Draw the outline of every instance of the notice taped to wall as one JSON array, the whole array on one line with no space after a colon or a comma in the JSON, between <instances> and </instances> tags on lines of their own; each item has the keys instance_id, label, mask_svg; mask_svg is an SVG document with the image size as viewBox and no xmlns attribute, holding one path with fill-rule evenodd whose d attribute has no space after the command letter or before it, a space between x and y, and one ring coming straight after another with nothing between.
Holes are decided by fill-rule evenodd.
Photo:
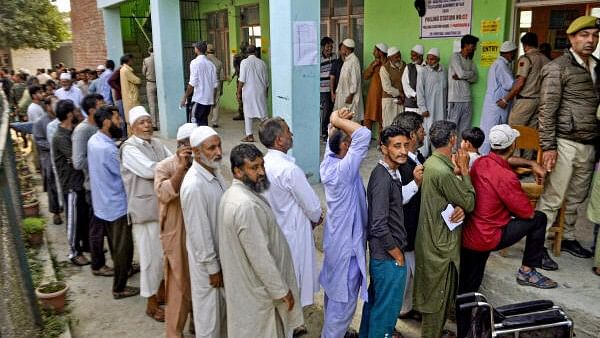
<instances>
[{"instance_id":1,"label":"notice taped to wall","mask_svg":"<svg viewBox=\"0 0 600 338\"><path fill-rule=\"evenodd\" d=\"M485 19L481 21L481 25L480 32L483 34L495 34L499 32L500 28L500 18L493 20L487 20Z\"/></svg>"},{"instance_id":2,"label":"notice taped to wall","mask_svg":"<svg viewBox=\"0 0 600 338\"><path fill-rule=\"evenodd\" d=\"M490 67L493 63L499 56L500 45L500 41L481 41L481 54L480 67Z\"/></svg>"},{"instance_id":3,"label":"notice taped to wall","mask_svg":"<svg viewBox=\"0 0 600 338\"><path fill-rule=\"evenodd\" d=\"M317 32L317 22L311 21L295 21L293 29L293 39L294 64L295 66L314 65L319 62L319 52L318 48L319 44Z\"/></svg>"},{"instance_id":4,"label":"notice taped to wall","mask_svg":"<svg viewBox=\"0 0 600 338\"><path fill-rule=\"evenodd\" d=\"M421 38L435 38L458 37L471 33L472 19L472 0L428 0L426 7L426 15L421 18Z\"/></svg>"}]
</instances>

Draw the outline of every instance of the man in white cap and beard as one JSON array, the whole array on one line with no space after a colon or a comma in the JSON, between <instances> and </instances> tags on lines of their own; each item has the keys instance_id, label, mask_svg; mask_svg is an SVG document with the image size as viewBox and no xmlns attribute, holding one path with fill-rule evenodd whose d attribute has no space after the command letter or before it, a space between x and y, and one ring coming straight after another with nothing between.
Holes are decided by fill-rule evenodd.
<instances>
[{"instance_id":1,"label":"man in white cap and beard","mask_svg":"<svg viewBox=\"0 0 600 338\"><path fill-rule=\"evenodd\" d=\"M158 163L155 172L154 188L159 202L159 222L161 229L161 242L164 253L166 296L168 300L168 305L165 310L166 332L167 338L182 338L184 326L192 307L186 238L182 208L179 194L183 179L192 163L192 154L190 146L190 135L198 126L194 123L186 123L179 127L177 134L177 150L175 154Z\"/></svg>"},{"instance_id":2,"label":"man in white cap and beard","mask_svg":"<svg viewBox=\"0 0 600 338\"><path fill-rule=\"evenodd\" d=\"M155 168L158 163L172 154L158 139L153 138L153 123L150 115L143 106L135 106L128 112L129 123L133 135L124 141L120 149L121 165L121 172L127 195L129 223L133 225L132 230L139 253L140 265L140 293L142 297L148 298L146 314L158 321L164 321L164 311L159 307L159 303L164 303L163 258L163 252L159 238L160 229L159 224L158 200L154 190L154 184Z\"/></svg>"},{"instance_id":3,"label":"man in white cap and beard","mask_svg":"<svg viewBox=\"0 0 600 338\"><path fill-rule=\"evenodd\" d=\"M200 126L193 131L190 137L190 143L194 160L182 183L180 195L187 237L187 245L192 292L192 303L194 315L195 332L198 337L227 338L226 314L223 275L221 269L219 253L217 220L219 203L223 194L227 187L224 179L220 171L222 156L221 139L214 129L207 126Z\"/></svg>"},{"instance_id":4,"label":"man in white cap and beard","mask_svg":"<svg viewBox=\"0 0 600 338\"><path fill-rule=\"evenodd\" d=\"M402 75L402 85L405 95L404 110L407 111L418 112L416 87L418 74L424 65L423 57L424 53L424 47L418 43L412 48L410 53L411 63L408 64Z\"/></svg>"},{"instance_id":5,"label":"man in white cap and beard","mask_svg":"<svg viewBox=\"0 0 600 338\"><path fill-rule=\"evenodd\" d=\"M508 117L508 113L511 107L508 96L513 84L514 80L510 64L514 60L517 51L517 47L513 41L505 41L501 46L499 56L491 66L488 71L487 90L484 100L482 116L480 126L485 135L485 140L479 152L484 155L490 152L490 147L489 134L492 127L498 125L507 123Z\"/></svg>"},{"instance_id":6,"label":"man in white cap and beard","mask_svg":"<svg viewBox=\"0 0 600 338\"><path fill-rule=\"evenodd\" d=\"M397 115L403 111L403 106L405 98L402 82L402 75L405 69L405 64L401 59L401 54L397 47L390 47L388 50L388 60L380 69L380 74L383 91L381 100L382 102L382 111L383 123L382 127L386 127L392 124Z\"/></svg>"},{"instance_id":7,"label":"man in white cap and beard","mask_svg":"<svg viewBox=\"0 0 600 338\"><path fill-rule=\"evenodd\" d=\"M65 100L67 99L72 100L76 108L79 109L81 102L83 98L83 95L81 91L77 86L73 86L73 82L70 73L61 73L59 78L60 82L61 88L55 91L55 96L60 100Z\"/></svg>"},{"instance_id":8,"label":"man in white cap and beard","mask_svg":"<svg viewBox=\"0 0 600 338\"><path fill-rule=\"evenodd\" d=\"M440 53L439 48L431 48L427 54L426 65L418 75L417 80L417 101L419 112L424 118L423 126L426 134L423 147L419 149L423 156L428 157L431 152L430 145L429 130L433 122L446 119L447 100L448 90L447 74L445 68L440 63Z\"/></svg>"},{"instance_id":9,"label":"man in white cap and beard","mask_svg":"<svg viewBox=\"0 0 600 338\"><path fill-rule=\"evenodd\" d=\"M382 115L381 98L383 93L382 86L382 82L380 76L380 69L387 61L388 46L384 43L377 43L373 49L373 53L374 59L364 71L363 75L365 80L370 80L368 92L366 100L366 104L364 124L367 128L372 129L373 122L377 122L380 130L382 123Z\"/></svg>"},{"instance_id":10,"label":"man in white cap and beard","mask_svg":"<svg viewBox=\"0 0 600 338\"><path fill-rule=\"evenodd\" d=\"M362 83L360 61L353 52L356 46L354 40L350 39L346 39L342 41L342 46L340 51L344 59L340 74L336 91L336 96L333 111L338 110L344 107L355 113L353 119L359 122L364 119L364 111L362 93Z\"/></svg>"}]
</instances>

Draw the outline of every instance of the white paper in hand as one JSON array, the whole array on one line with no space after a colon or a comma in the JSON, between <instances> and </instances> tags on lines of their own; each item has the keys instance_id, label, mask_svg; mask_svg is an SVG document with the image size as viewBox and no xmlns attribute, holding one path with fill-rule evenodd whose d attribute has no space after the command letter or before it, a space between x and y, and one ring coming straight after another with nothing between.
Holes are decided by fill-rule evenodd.
<instances>
[{"instance_id":1,"label":"white paper in hand","mask_svg":"<svg viewBox=\"0 0 600 338\"><path fill-rule=\"evenodd\" d=\"M450 219L454 211L454 207L450 204L449 203L447 207L443 212L442 210L441 214L443 218L443 219L451 232L452 231L457 227L462 224L462 220L461 222L453 223Z\"/></svg>"}]
</instances>

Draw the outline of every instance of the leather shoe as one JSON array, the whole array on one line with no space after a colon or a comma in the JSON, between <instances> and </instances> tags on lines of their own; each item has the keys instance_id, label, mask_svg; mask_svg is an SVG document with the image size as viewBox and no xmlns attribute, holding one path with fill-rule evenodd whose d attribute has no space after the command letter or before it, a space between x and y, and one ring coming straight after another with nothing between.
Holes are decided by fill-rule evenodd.
<instances>
[{"instance_id":1,"label":"leather shoe","mask_svg":"<svg viewBox=\"0 0 600 338\"><path fill-rule=\"evenodd\" d=\"M561 251L564 251L569 253L577 257L584 258L589 258L593 257L593 256L592 252L582 247L578 241L576 240L563 240L562 243L561 247Z\"/></svg>"},{"instance_id":2,"label":"leather shoe","mask_svg":"<svg viewBox=\"0 0 600 338\"><path fill-rule=\"evenodd\" d=\"M540 268L544 270L551 271L557 270L558 268L558 264L549 256L548 251L545 247L543 250L542 257L542 264Z\"/></svg>"}]
</instances>

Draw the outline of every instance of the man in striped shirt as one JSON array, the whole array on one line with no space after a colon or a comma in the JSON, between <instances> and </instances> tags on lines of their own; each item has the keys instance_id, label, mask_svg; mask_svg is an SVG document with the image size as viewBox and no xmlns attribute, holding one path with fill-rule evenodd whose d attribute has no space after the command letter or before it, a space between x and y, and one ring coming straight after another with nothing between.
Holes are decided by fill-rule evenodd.
<instances>
[{"instance_id":1,"label":"man in striped shirt","mask_svg":"<svg viewBox=\"0 0 600 338\"><path fill-rule=\"evenodd\" d=\"M321 41L320 82L320 98L321 120L321 135L325 140L327 137L327 128L333 105L330 86L330 79L329 77L332 64L336 57L333 53L333 40L329 37L323 37Z\"/></svg>"}]
</instances>

